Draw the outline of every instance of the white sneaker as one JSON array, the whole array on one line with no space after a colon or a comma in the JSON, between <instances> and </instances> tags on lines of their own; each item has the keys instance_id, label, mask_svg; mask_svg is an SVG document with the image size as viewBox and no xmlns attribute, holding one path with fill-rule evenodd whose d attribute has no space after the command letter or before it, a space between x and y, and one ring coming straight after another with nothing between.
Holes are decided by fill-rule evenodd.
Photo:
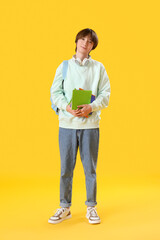
<instances>
[{"instance_id":1,"label":"white sneaker","mask_svg":"<svg viewBox=\"0 0 160 240\"><path fill-rule=\"evenodd\" d=\"M100 223L101 221L98 215L96 209L98 208L94 207L87 207L87 212L86 217L89 221L89 223L94 224Z\"/></svg>"},{"instance_id":2,"label":"white sneaker","mask_svg":"<svg viewBox=\"0 0 160 240\"><path fill-rule=\"evenodd\" d=\"M70 209L62 207L63 208L58 208L56 212L53 216L49 218L48 222L51 223L55 224L58 223L62 222L64 220L71 218L71 214Z\"/></svg>"}]
</instances>

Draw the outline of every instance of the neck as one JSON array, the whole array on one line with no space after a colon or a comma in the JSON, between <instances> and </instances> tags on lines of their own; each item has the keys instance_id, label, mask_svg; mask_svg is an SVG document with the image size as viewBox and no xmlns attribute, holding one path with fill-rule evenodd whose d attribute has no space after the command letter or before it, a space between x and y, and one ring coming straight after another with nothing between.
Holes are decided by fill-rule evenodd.
<instances>
[{"instance_id":1,"label":"neck","mask_svg":"<svg viewBox=\"0 0 160 240\"><path fill-rule=\"evenodd\" d=\"M84 58L88 58L89 57L89 53L87 56L87 54L85 55L77 51L76 54L76 59L77 57L81 59L82 62Z\"/></svg>"}]
</instances>

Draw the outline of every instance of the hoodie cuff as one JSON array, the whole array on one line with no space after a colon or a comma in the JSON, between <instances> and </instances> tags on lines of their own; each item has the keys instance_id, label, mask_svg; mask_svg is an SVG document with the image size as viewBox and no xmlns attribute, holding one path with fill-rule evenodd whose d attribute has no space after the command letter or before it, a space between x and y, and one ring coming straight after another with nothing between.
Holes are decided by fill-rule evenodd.
<instances>
[{"instance_id":1,"label":"hoodie cuff","mask_svg":"<svg viewBox=\"0 0 160 240\"><path fill-rule=\"evenodd\" d=\"M66 110L66 108L68 105L68 103L64 103L66 104L63 104L63 110L67 111Z\"/></svg>"},{"instance_id":2,"label":"hoodie cuff","mask_svg":"<svg viewBox=\"0 0 160 240\"><path fill-rule=\"evenodd\" d=\"M88 104L91 106L92 110L91 112L95 111L94 110L94 104L92 103Z\"/></svg>"}]
</instances>

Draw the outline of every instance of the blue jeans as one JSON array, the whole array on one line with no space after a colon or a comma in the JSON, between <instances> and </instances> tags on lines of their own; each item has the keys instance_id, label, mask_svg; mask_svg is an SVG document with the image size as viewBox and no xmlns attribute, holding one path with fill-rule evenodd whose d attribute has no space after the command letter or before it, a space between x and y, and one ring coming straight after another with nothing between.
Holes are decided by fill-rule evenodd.
<instances>
[{"instance_id":1,"label":"blue jeans","mask_svg":"<svg viewBox=\"0 0 160 240\"><path fill-rule=\"evenodd\" d=\"M61 162L60 190L60 207L67 207L71 206L72 190L73 173L75 166L78 147L79 147L80 155L84 170L87 196L87 200L85 201L85 205L89 206L93 206L97 205L96 198L97 188L96 171L98 154L99 140L99 128L91 129L69 129L59 127L59 143Z\"/></svg>"}]
</instances>

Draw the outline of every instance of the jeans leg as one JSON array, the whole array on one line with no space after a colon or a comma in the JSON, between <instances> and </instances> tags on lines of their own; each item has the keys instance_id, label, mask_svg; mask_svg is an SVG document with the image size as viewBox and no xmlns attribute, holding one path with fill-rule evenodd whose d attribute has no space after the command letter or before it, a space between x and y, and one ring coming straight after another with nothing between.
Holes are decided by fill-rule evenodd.
<instances>
[{"instance_id":1,"label":"jeans leg","mask_svg":"<svg viewBox=\"0 0 160 240\"><path fill-rule=\"evenodd\" d=\"M61 166L60 186L60 206L63 207L67 207L71 206L72 190L73 175L73 171L75 167L77 152L78 147L76 134L76 130L74 129L59 128L59 146L60 150Z\"/></svg>"},{"instance_id":2,"label":"jeans leg","mask_svg":"<svg viewBox=\"0 0 160 240\"><path fill-rule=\"evenodd\" d=\"M98 155L99 141L99 128L95 128L97 129L81 129L79 136L79 146L81 159L83 166L85 174L86 189L87 195L87 200L85 201L85 205L89 206L93 206L97 205L96 197L97 191L97 186L96 171Z\"/></svg>"}]
</instances>

